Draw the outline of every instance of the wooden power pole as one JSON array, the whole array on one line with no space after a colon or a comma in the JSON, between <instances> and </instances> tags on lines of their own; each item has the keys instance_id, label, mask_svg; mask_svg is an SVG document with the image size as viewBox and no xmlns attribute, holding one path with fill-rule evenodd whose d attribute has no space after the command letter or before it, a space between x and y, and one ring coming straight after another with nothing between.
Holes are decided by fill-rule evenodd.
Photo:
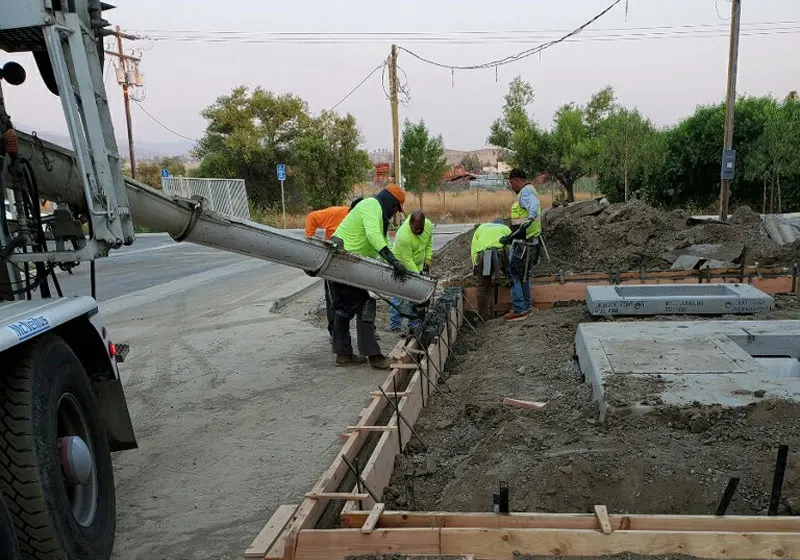
<instances>
[{"instance_id":1,"label":"wooden power pole","mask_svg":"<svg viewBox=\"0 0 800 560\"><path fill-rule=\"evenodd\" d=\"M123 48L122 39L136 40L138 37L122 33L119 26L116 26L117 52L109 51L104 51L108 55L118 57L120 66L122 70L122 77L120 84L122 85L128 137L131 172L131 177L136 178L136 172L132 125L130 106L129 87L137 84L129 82L129 76L126 63L129 61L138 63L141 59L123 54Z\"/></svg>"},{"instance_id":2,"label":"wooden power pole","mask_svg":"<svg viewBox=\"0 0 800 560\"><path fill-rule=\"evenodd\" d=\"M733 150L734 118L735 109L738 66L738 60L741 14L741 0L731 0L731 23L729 57L725 123L724 130L724 145L721 171L720 220L727 221L730 197L730 184L734 177L735 161L735 150Z\"/></svg>"},{"instance_id":3,"label":"wooden power pole","mask_svg":"<svg viewBox=\"0 0 800 560\"><path fill-rule=\"evenodd\" d=\"M397 46L393 44L392 47L389 67L390 81L390 93L393 141L393 151L395 174L394 172L395 183L402 187L402 177L401 170L399 117L398 98L397 58Z\"/></svg>"}]
</instances>

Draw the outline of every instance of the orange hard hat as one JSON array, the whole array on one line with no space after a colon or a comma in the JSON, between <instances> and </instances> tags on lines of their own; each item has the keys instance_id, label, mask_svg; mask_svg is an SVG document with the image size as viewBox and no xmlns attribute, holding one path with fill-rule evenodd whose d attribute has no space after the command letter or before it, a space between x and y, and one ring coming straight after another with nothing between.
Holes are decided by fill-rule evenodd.
<instances>
[{"instance_id":1,"label":"orange hard hat","mask_svg":"<svg viewBox=\"0 0 800 560\"><path fill-rule=\"evenodd\" d=\"M386 186L386 190L398 201L401 207L401 211L405 200L405 191L401 187L396 184L390 184Z\"/></svg>"}]
</instances>

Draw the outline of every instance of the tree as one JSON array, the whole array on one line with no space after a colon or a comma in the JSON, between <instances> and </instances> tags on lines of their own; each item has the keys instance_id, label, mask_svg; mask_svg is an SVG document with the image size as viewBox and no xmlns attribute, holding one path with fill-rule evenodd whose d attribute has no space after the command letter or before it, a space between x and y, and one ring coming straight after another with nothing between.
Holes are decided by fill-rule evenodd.
<instances>
[{"instance_id":1,"label":"tree","mask_svg":"<svg viewBox=\"0 0 800 560\"><path fill-rule=\"evenodd\" d=\"M420 208L423 207L423 192L436 191L448 167L441 135L432 138L423 120L416 124L406 120L404 126L401 142L401 171L405 180L406 190L415 194L419 200Z\"/></svg>"},{"instance_id":2,"label":"tree","mask_svg":"<svg viewBox=\"0 0 800 560\"><path fill-rule=\"evenodd\" d=\"M636 109L616 108L606 116L598 130L600 140L595 163L593 167L598 176L598 188L612 203L628 199L630 194L650 191L663 165L664 150L659 133L649 120L645 119Z\"/></svg>"},{"instance_id":3,"label":"tree","mask_svg":"<svg viewBox=\"0 0 800 560\"><path fill-rule=\"evenodd\" d=\"M509 83L509 90L504 98L503 115L492 123L488 140L489 144L501 148L498 159L509 163L524 170L530 174L540 171L543 161L539 150L542 134L536 123L527 112L527 108L533 101L535 96L532 86L517 76Z\"/></svg>"},{"instance_id":4,"label":"tree","mask_svg":"<svg viewBox=\"0 0 800 560\"><path fill-rule=\"evenodd\" d=\"M302 99L291 94L278 95L257 87L251 94L247 87L241 86L234 89L231 94L219 97L214 104L201 113L208 122L205 134L194 152L195 156L201 158L200 175L208 177L241 178L246 181L251 201L260 208L280 202L280 186L275 170L278 163L291 164L291 147L293 142L301 136L310 123L307 105ZM290 188L292 183L291 177L288 183Z\"/></svg>"},{"instance_id":5,"label":"tree","mask_svg":"<svg viewBox=\"0 0 800 560\"><path fill-rule=\"evenodd\" d=\"M460 165L467 171L476 173L481 171L483 166L480 160L476 154L467 154L460 160Z\"/></svg>"},{"instance_id":6,"label":"tree","mask_svg":"<svg viewBox=\"0 0 800 560\"><path fill-rule=\"evenodd\" d=\"M179 157L164 157L159 160L153 161L142 161L137 163L136 168L136 179L141 182L157 189L161 189L162 181L161 182L162 173L162 169L166 168L172 176L186 175L186 170L184 165ZM130 169L126 168L125 174L131 176Z\"/></svg>"},{"instance_id":7,"label":"tree","mask_svg":"<svg viewBox=\"0 0 800 560\"><path fill-rule=\"evenodd\" d=\"M293 145L295 163L293 170L295 178L302 186L306 201L314 208L321 208L341 204L352 189L354 183L358 182L371 167L368 154L358 147L362 141L355 119L351 114L341 117L331 112L323 112L321 116L313 121L303 135Z\"/></svg>"}]
</instances>

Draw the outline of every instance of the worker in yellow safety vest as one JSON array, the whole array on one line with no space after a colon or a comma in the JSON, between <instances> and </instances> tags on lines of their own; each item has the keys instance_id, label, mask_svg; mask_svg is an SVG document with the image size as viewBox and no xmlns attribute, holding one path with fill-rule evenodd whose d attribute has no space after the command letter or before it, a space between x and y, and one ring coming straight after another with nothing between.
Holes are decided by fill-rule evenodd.
<instances>
[{"instance_id":1,"label":"worker in yellow safety vest","mask_svg":"<svg viewBox=\"0 0 800 560\"><path fill-rule=\"evenodd\" d=\"M526 319L532 310L530 275L533 267L539 259L539 237L541 233L541 206L536 191L521 169L515 168L509 173L509 185L516 194L515 201L511 208L511 221L513 232L501 240L504 245L509 245L509 276L512 282L511 290L512 310L504 316L507 321L518 321Z\"/></svg>"},{"instance_id":2,"label":"worker in yellow safety vest","mask_svg":"<svg viewBox=\"0 0 800 560\"><path fill-rule=\"evenodd\" d=\"M409 271L417 273L426 272L431 263L432 257L433 223L424 214L420 209L413 212L403 223L397 231L393 247L393 252L400 261ZM414 331L420 324L421 313L419 307L395 296L391 301L389 328L393 332L398 333L402 332L402 325L404 316L408 318L408 331Z\"/></svg>"},{"instance_id":3,"label":"worker in yellow safety vest","mask_svg":"<svg viewBox=\"0 0 800 560\"><path fill-rule=\"evenodd\" d=\"M478 226L471 241L471 260L473 267L473 274L476 280L478 313L485 321L493 317L492 300L491 295L492 287L496 282L504 277L503 270L507 269L508 262L506 248L500 240L512 234L512 230L500 218L491 223L485 223Z\"/></svg>"},{"instance_id":4,"label":"worker in yellow safety vest","mask_svg":"<svg viewBox=\"0 0 800 560\"><path fill-rule=\"evenodd\" d=\"M334 206L310 212L306 217L305 228L305 236L311 238L316 237L316 233L317 229L325 229L325 239L330 239L333 235L335 231L347 215L363 198L359 197L351 202L350 206ZM325 295L326 311L326 315L328 323L328 330L331 342L333 341L333 331L334 315L330 293L329 283L326 279L323 284Z\"/></svg>"},{"instance_id":5,"label":"worker in yellow safety vest","mask_svg":"<svg viewBox=\"0 0 800 560\"><path fill-rule=\"evenodd\" d=\"M337 367L362 363L368 360L372 368L389 370L391 362L381 351L375 334L376 303L367 290L332 281L328 282L334 312L333 343ZM405 198L405 191L397 185L390 184L375 195L358 203L347 215L331 237L331 241L351 253L370 258L380 257L393 267L396 279L404 279L409 272L390 249L387 236L389 223L402 208ZM357 318L356 329L360 356L354 354L350 334L350 320Z\"/></svg>"}]
</instances>

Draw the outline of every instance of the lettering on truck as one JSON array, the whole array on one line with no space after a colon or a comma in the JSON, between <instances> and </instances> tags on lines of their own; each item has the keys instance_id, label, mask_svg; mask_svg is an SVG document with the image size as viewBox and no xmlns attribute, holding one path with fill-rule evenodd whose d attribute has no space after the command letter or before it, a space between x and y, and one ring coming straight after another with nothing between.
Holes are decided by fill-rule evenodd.
<instances>
[{"instance_id":1,"label":"lettering on truck","mask_svg":"<svg viewBox=\"0 0 800 560\"><path fill-rule=\"evenodd\" d=\"M51 328L50 321L43 315L30 317L11 324L7 328L13 332L17 336L18 340L23 341Z\"/></svg>"}]
</instances>

